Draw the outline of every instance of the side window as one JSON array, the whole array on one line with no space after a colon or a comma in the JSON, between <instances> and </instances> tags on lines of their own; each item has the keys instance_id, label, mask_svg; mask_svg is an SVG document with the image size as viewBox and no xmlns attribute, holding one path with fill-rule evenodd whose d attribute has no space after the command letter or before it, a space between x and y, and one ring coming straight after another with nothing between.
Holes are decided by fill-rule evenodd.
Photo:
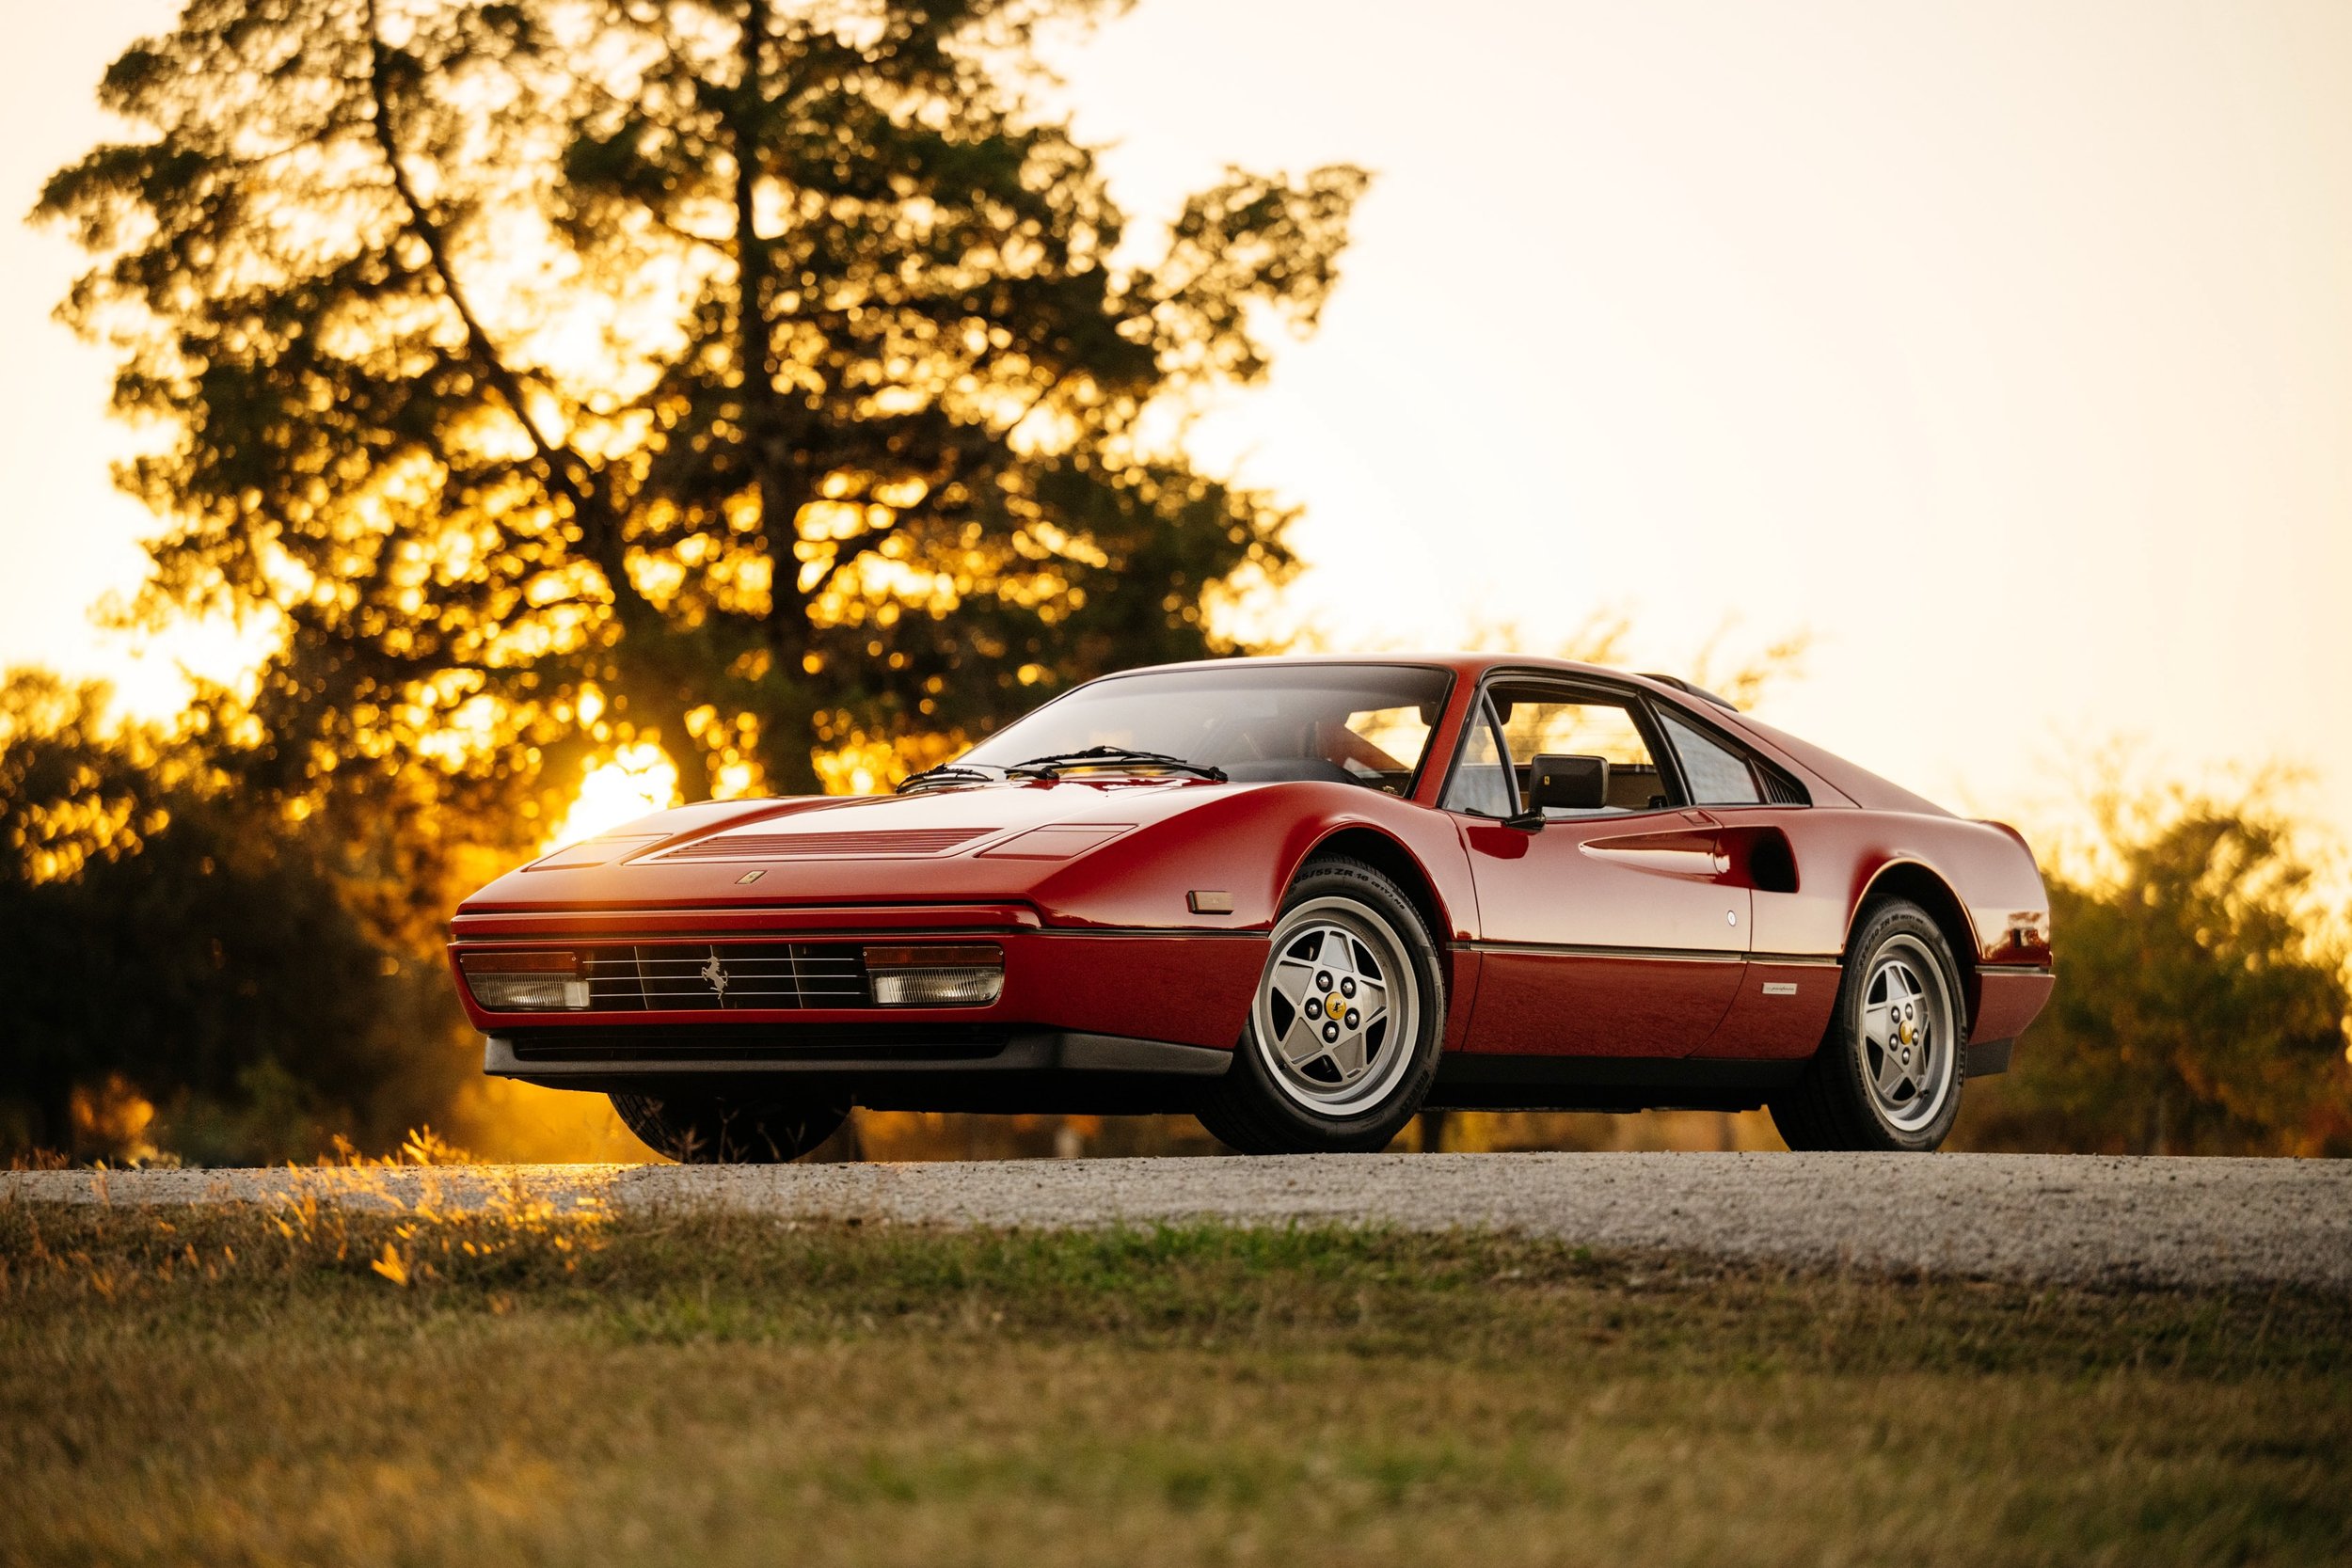
<instances>
[{"instance_id":1,"label":"side window","mask_svg":"<svg viewBox=\"0 0 2352 1568\"><path fill-rule=\"evenodd\" d=\"M1523 792L1530 764L1537 754L1563 753L1603 757L1609 764L1608 806L1610 812L1643 811L1669 805L1666 784L1641 728L1627 704L1597 697L1549 693L1541 689L1497 688L1492 696L1514 773Z\"/></svg>"},{"instance_id":2,"label":"side window","mask_svg":"<svg viewBox=\"0 0 2352 1568\"><path fill-rule=\"evenodd\" d=\"M1497 818L1508 817L1516 812L1517 796L1510 772L1498 745L1494 721L1488 706L1482 702L1470 723L1460 752L1460 760L1439 806L1445 810Z\"/></svg>"},{"instance_id":3,"label":"side window","mask_svg":"<svg viewBox=\"0 0 2352 1568\"><path fill-rule=\"evenodd\" d=\"M1755 772L1744 757L1681 720L1670 710L1661 710L1660 717L1689 782L1695 804L1755 804L1763 801Z\"/></svg>"}]
</instances>

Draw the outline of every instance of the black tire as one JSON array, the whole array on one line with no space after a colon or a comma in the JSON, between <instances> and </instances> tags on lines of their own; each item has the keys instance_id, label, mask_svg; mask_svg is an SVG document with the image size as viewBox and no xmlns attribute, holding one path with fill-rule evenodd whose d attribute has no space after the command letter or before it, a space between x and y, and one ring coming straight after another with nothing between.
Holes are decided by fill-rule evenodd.
<instances>
[{"instance_id":1,"label":"black tire","mask_svg":"<svg viewBox=\"0 0 2352 1568\"><path fill-rule=\"evenodd\" d=\"M1924 910L1904 900L1889 900L1865 911L1850 944L1831 1024L1801 1079L1768 1105L1776 1127L1791 1150L1926 1152L1940 1147L1958 1117L1966 1073L1966 1006L1960 968L1941 929ZM1870 1023L1889 1008L1901 1009L1878 984L1883 971L1896 968L1895 988L1921 984L1922 993L1900 998L1919 1004L1905 1023L1930 1021L1930 1030L1874 1041ZM1906 1080L1891 1094L1878 1087L1885 1075L1908 1074L1914 1048L1918 1048L1924 1081ZM1925 994L1930 986L1940 987L1940 1006ZM1931 1044L1944 1054L1930 1060Z\"/></svg>"},{"instance_id":2,"label":"black tire","mask_svg":"<svg viewBox=\"0 0 2352 1568\"><path fill-rule=\"evenodd\" d=\"M849 1115L848 1103L701 1095L651 1095L615 1092L609 1099L628 1130L659 1153L681 1164L787 1164L818 1148L841 1128Z\"/></svg>"},{"instance_id":3,"label":"black tire","mask_svg":"<svg viewBox=\"0 0 2352 1568\"><path fill-rule=\"evenodd\" d=\"M1196 1112L1203 1125L1223 1143L1244 1153L1369 1152L1384 1148L1419 1110L1434 1076L1444 1032L1445 1004L1442 970L1431 934L1410 900L1389 876L1352 859L1329 855L1312 860L1300 871L1277 915L1275 944L1232 1069L1216 1082ZM1299 1023L1320 1015L1272 997L1278 973L1313 972L1320 958L1285 958L1285 950L1327 941L1343 932L1345 956L1332 960L1349 971L1318 993L1327 1002L1360 983L1384 998L1381 1016L1358 1027L1357 1014L1343 1011L1329 1022L1344 1028L1348 1049L1361 1047L1354 1079L1347 1079L1336 1056L1286 1069L1261 1037L1260 1017L1279 1018L1285 1007ZM1410 979L1409 997L1394 976L1383 977L1390 967ZM1323 1085L1311 1073L1327 1067L1333 1081Z\"/></svg>"}]
</instances>

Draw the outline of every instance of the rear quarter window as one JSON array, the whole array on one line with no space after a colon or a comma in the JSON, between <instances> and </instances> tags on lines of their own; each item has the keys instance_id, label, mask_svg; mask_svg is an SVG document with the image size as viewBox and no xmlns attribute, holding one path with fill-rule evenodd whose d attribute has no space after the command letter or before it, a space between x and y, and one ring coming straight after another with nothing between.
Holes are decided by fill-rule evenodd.
<instances>
[{"instance_id":1,"label":"rear quarter window","mask_svg":"<svg viewBox=\"0 0 2352 1568\"><path fill-rule=\"evenodd\" d=\"M1694 804L1758 804L1763 799L1756 771L1747 758L1682 720L1671 711L1661 711L1660 718L1682 767Z\"/></svg>"}]
</instances>

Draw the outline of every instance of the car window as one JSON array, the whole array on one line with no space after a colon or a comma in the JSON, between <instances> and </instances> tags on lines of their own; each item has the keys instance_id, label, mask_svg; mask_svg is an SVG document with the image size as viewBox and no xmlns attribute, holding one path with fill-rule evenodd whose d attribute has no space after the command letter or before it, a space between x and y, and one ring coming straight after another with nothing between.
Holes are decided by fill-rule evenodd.
<instances>
[{"instance_id":1,"label":"car window","mask_svg":"<svg viewBox=\"0 0 2352 1568\"><path fill-rule=\"evenodd\" d=\"M1655 772L1655 761L1629 712L1622 705L1583 700L1566 701L1506 697L1499 703L1506 746L1515 764L1525 764L1540 753L1561 753L1602 756L1611 763L1613 771L1627 768L1645 768Z\"/></svg>"},{"instance_id":2,"label":"car window","mask_svg":"<svg viewBox=\"0 0 2352 1568\"><path fill-rule=\"evenodd\" d=\"M967 766L1008 768L1031 759L1109 746L1162 752L1219 768L1240 783L1317 781L1351 784L1398 795L1408 795L1436 720L1442 710L1453 677L1443 669L1411 666L1237 661L1151 671L1111 677L1073 689L976 746L957 761Z\"/></svg>"},{"instance_id":3,"label":"car window","mask_svg":"<svg viewBox=\"0 0 2352 1568\"><path fill-rule=\"evenodd\" d=\"M1743 756L1668 711L1660 714L1696 804L1755 804L1763 800L1754 769Z\"/></svg>"},{"instance_id":4,"label":"car window","mask_svg":"<svg viewBox=\"0 0 2352 1568\"><path fill-rule=\"evenodd\" d=\"M1317 753L1345 768L1360 779L1375 784L1409 776L1429 739L1434 711L1416 705L1359 710L1325 724L1317 738Z\"/></svg>"},{"instance_id":5,"label":"car window","mask_svg":"<svg viewBox=\"0 0 2352 1568\"><path fill-rule=\"evenodd\" d=\"M1530 764L1536 755L1563 753L1603 757L1610 765L1607 812L1652 810L1669 803L1661 769L1628 704L1581 695L1571 696L1498 689L1493 698L1513 770L1523 794ZM1547 816L1585 815L1550 807Z\"/></svg>"},{"instance_id":6,"label":"car window","mask_svg":"<svg viewBox=\"0 0 2352 1568\"><path fill-rule=\"evenodd\" d=\"M1443 803L1448 809L1507 816L1524 796L1531 764L1540 753L1599 756L1611 764L1606 812L1638 812L1671 805L1671 789L1629 700L1534 686L1497 685L1487 695L1500 736L1477 731L1466 737L1454 786ZM1548 816L1594 815L1549 807Z\"/></svg>"},{"instance_id":7,"label":"car window","mask_svg":"<svg viewBox=\"0 0 2352 1568\"><path fill-rule=\"evenodd\" d=\"M1498 745L1493 717L1483 701L1472 720L1460 754L1460 760L1440 803L1441 809L1496 818L1509 817L1517 811L1517 800L1514 783Z\"/></svg>"}]
</instances>

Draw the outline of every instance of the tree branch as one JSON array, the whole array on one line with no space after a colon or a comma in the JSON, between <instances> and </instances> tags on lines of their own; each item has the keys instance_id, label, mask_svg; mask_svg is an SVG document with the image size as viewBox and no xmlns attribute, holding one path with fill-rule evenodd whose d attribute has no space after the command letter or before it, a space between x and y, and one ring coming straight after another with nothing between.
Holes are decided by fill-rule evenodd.
<instances>
[{"instance_id":1,"label":"tree branch","mask_svg":"<svg viewBox=\"0 0 2352 1568\"><path fill-rule=\"evenodd\" d=\"M780 641L789 625L794 647L805 640L808 595L800 589L795 527L799 507L787 495L788 437L774 385L780 371L771 316L771 276L767 244L755 229L760 150L754 117L763 103L767 0L744 0L739 41L739 81L723 118L733 140L735 169L733 188L738 271L737 355L745 377L745 443L759 496L761 526L772 562L768 621L771 644Z\"/></svg>"},{"instance_id":2,"label":"tree branch","mask_svg":"<svg viewBox=\"0 0 2352 1568\"><path fill-rule=\"evenodd\" d=\"M559 447L543 432L529 411L520 377L502 358L457 281L449 256L446 236L418 197L403 165L386 80L386 64L390 52L378 33L376 0L367 0L366 11L370 62L367 77L373 135L387 166L394 191L408 214L407 226L424 245L437 283L455 311L466 332L469 354L525 430L544 467L548 482L570 501L584 529L600 527L606 520L592 505L588 486L579 469L586 467L568 449ZM625 591L626 583L613 583L616 595Z\"/></svg>"}]
</instances>

